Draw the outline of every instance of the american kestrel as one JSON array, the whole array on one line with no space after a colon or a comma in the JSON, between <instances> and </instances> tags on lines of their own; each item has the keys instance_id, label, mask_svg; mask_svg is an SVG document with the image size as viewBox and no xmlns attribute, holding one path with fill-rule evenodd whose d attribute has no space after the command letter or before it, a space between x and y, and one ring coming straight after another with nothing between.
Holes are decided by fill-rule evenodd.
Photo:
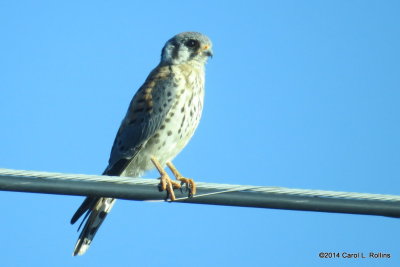
<instances>
[{"instance_id":1,"label":"american kestrel","mask_svg":"<svg viewBox=\"0 0 400 267\"><path fill-rule=\"evenodd\" d=\"M192 180L182 177L171 162L174 158L188 143L198 125L202 113L204 94L205 72L205 65L208 59L212 54L212 44L209 38L201 33L193 32L183 32L168 40L162 50L160 63L149 75L144 83L135 94L118 131L112 148L108 166L102 175L139 177L145 172L156 167L161 175L160 187L164 190L166 189L171 200L175 200L173 188L179 188L180 184L171 180L163 169L165 165L169 167L177 179L187 184L190 191L189 195L195 193L195 185ZM76 244L73 255L83 255L89 247L98 229L115 203L115 198L89 197L83 202L71 219L71 224L75 223L82 215L86 213L82 223L87 220Z\"/></svg>"}]
</instances>

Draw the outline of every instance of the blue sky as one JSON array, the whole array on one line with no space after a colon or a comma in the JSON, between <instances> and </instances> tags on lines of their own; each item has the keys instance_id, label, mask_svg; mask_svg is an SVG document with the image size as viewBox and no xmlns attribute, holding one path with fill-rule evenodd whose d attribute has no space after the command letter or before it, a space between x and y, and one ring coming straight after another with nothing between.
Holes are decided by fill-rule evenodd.
<instances>
[{"instance_id":1,"label":"blue sky","mask_svg":"<svg viewBox=\"0 0 400 267\"><path fill-rule=\"evenodd\" d=\"M205 107L201 123L192 141L174 162L183 174L204 182L277 186L389 194L400 194L400 121L400 3L395 1L198 1L1 1L0 6L0 125L0 167L19 169L73 173L100 174L106 166L113 139L132 96L151 70L158 64L161 48L170 37L182 31L199 31L209 36L214 42L214 57L207 66ZM392 266L398 264L400 253L398 242L400 223L396 218L197 205L118 201L84 257L72 257L71 253L78 235L68 220L84 198L80 197L1 192L2 209L1 252L3 266L170 266ZM318 252L374 252L391 253L392 259L319 259ZM157 177L153 171L147 177Z\"/></svg>"}]
</instances>

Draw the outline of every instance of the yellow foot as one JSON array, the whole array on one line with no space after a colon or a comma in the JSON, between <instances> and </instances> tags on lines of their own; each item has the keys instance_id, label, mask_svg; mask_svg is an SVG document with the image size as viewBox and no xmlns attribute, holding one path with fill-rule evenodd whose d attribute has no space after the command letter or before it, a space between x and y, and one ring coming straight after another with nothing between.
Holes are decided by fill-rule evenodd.
<instances>
[{"instance_id":1,"label":"yellow foot","mask_svg":"<svg viewBox=\"0 0 400 267\"><path fill-rule=\"evenodd\" d=\"M183 184L186 184L186 187L189 192L188 198L189 197L191 197L196 194L196 185L193 179L183 177L172 163L173 162L167 162L167 165L176 178L177 180L181 181L180 187L179 187L180 189Z\"/></svg>"},{"instance_id":2,"label":"yellow foot","mask_svg":"<svg viewBox=\"0 0 400 267\"><path fill-rule=\"evenodd\" d=\"M161 176L159 179L161 180L160 183L160 190L162 191L166 190L167 192L167 200L169 196L171 201L177 200L176 199L174 192L174 188L175 189L181 188L181 185L177 182L173 181L168 175L163 168L156 158L152 157L151 160L154 165L157 169Z\"/></svg>"}]
</instances>

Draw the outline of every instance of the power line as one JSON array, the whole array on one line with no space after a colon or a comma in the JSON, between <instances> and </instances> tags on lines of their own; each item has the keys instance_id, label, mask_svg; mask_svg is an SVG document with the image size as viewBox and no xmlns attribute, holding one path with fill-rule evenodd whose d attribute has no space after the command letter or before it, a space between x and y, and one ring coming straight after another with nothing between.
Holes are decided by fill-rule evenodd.
<instances>
[{"instance_id":1,"label":"power line","mask_svg":"<svg viewBox=\"0 0 400 267\"><path fill-rule=\"evenodd\" d=\"M176 190L177 202L204 204L264 208L327 212L387 216L400 218L400 196L390 195L315 190L295 189L277 187L219 184L197 182L197 194L191 198L187 198L187 193ZM55 194L110 197L130 200L153 201L163 201L166 196L165 192L158 192L159 180L124 177L102 176L75 174L70 174L4 169L0 169L0 190L9 191Z\"/></svg>"}]
</instances>

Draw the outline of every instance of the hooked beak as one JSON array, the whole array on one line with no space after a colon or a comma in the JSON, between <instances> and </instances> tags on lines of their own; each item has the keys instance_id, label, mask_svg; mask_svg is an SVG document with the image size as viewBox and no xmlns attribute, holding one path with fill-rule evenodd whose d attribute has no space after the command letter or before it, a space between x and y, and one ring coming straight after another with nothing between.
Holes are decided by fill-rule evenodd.
<instances>
[{"instance_id":1,"label":"hooked beak","mask_svg":"<svg viewBox=\"0 0 400 267\"><path fill-rule=\"evenodd\" d=\"M211 58L213 57L213 53L212 50L207 50L209 51L205 51L205 55Z\"/></svg>"}]
</instances>

